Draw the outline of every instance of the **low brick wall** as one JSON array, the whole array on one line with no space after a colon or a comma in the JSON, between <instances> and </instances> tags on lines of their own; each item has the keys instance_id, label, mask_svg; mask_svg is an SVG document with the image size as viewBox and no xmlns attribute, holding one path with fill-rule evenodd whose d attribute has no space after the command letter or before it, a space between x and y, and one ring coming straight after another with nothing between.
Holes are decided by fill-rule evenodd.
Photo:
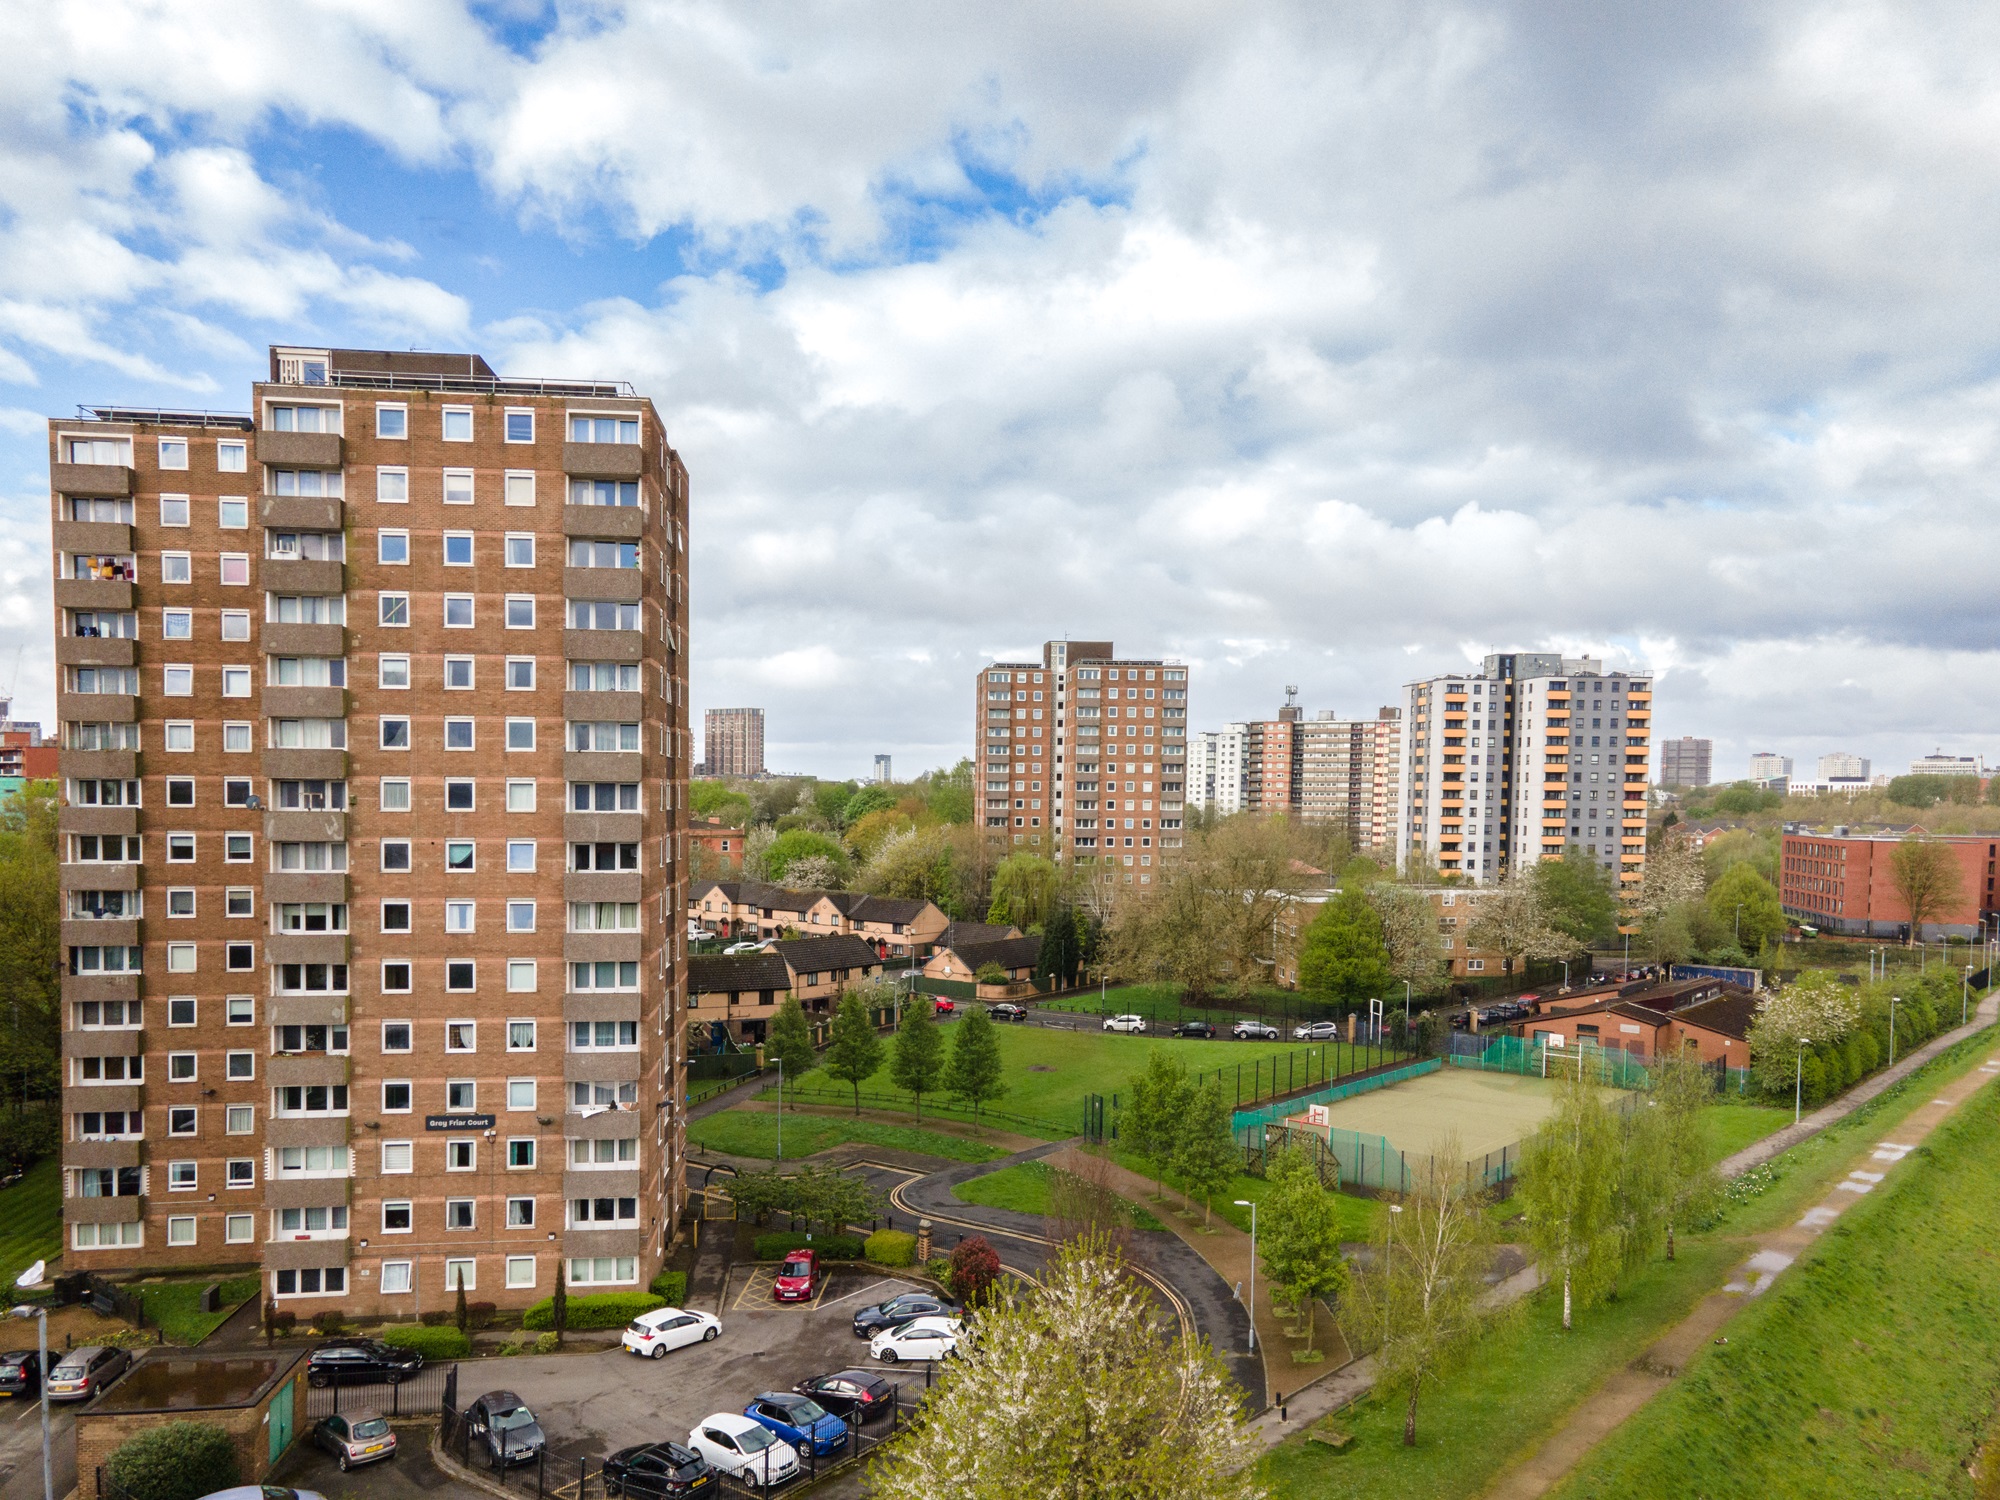
<instances>
[{"instance_id":1,"label":"low brick wall","mask_svg":"<svg viewBox=\"0 0 2000 1500\"><path fill-rule=\"evenodd\" d=\"M241 1484L257 1484L273 1467L269 1429L273 1405L289 1406L292 1441L297 1440L305 1423L303 1351L221 1356L162 1350L148 1355L106 1393L80 1410L75 1427L78 1494L81 1500L96 1496L96 1473L128 1439L162 1423L187 1420L217 1426L228 1432L237 1447ZM169 1392L164 1401L154 1393Z\"/></svg>"}]
</instances>

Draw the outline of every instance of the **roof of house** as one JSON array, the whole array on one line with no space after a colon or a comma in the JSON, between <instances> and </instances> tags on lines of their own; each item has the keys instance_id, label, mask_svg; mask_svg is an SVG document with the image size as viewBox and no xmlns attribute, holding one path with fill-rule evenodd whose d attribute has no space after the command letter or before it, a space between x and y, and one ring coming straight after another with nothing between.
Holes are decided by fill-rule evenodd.
<instances>
[{"instance_id":1,"label":"roof of house","mask_svg":"<svg viewBox=\"0 0 2000 1500\"><path fill-rule=\"evenodd\" d=\"M954 948L966 943L990 942L1021 936L1020 928L1009 925L959 921L949 924L937 938L936 945L939 949Z\"/></svg>"},{"instance_id":2,"label":"roof of house","mask_svg":"<svg viewBox=\"0 0 2000 1500\"><path fill-rule=\"evenodd\" d=\"M688 960L690 994L703 994L771 990L789 990L791 983L790 973L781 957L769 951L743 955L691 955Z\"/></svg>"},{"instance_id":3,"label":"roof of house","mask_svg":"<svg viewBox=\"0 0 2000 1500\"><path fill-rule=\"evenodd\" d=\"M849 935L832 935L775 941L771 946L794 973L879 968L881 961L873 947L859 938Z\"/></svg>"},{"instance_id":4,"label":"roof of house","mask_svg":"<svg viewBox=\"0 0 2000 1500\"><path fill-rule=\"evenodd\" d=\"M934 903L924 899L896 898L868 895L847 912L851 920L906 924L917 920L927 910L935 910Z\"/></svg>"},{"instance_id":5,"label":"roof of house","mask_svg":"<svg viewBox=\"0 0 2000 1500\"><path fill-rule=\"evenodd\" d=\"M1740 989L1734 989L1722 996L1682 1008L1673 1014L1672 1019L1684 1025L1696 1026L1739 1040L1747 1040L1748 1028L1760 1002L1755 995Z\"/></svg>"},{"instance_id":6,"label":"roof of house","mask_svg":"<svg viewBox=\"0 0 2000 1500\"><path fill-rule=\"evenodd\" d=\"M997 963L1004 969L1032 968L1038 960L1042 940L1031 935L983 941L949 944L949 951L967 967L975 972L988 963Z\"/></svg>"}]
</instances>

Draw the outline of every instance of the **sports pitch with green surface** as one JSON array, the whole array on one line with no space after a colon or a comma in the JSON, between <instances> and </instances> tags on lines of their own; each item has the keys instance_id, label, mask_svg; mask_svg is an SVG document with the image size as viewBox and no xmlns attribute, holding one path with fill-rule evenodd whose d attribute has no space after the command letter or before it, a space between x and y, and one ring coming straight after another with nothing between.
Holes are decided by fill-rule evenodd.
<instances>
[{"instance_id":1,"label":"sports pitch with green surface","mask_svg":"<svg viewBox=\"0 0 2000 1500\"><path fill-rule=\"evenodd\" d=\"M1335 1129L1382 1136L1413 1159L1429 1153L1442 1133L1457 1130L1464 1158L1471 1159L1512 1146L1531 1134L1554 1108L1553 1084L1539 1078L1447 1067L1407 1081L1328 1105L1328 1123Z\"/></svg>"}]
</instances>

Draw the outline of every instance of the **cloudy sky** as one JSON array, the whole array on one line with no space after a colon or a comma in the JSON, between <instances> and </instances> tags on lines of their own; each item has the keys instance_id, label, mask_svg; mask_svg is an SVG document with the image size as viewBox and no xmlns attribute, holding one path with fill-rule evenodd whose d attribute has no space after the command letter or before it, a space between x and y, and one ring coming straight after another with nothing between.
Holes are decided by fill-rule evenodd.
<instances>
[{"instance_id":1,"label":"cloudy sky","mask_svg":"<svg viewBox=\"0 0 2000 1500\"><path fill-rule=\"evenodd\" d=\"M854 775L887 750L904 773L968 753L972 669L1068 633L1192 663L1196 725L1269 713L1292 682L1309 708L1369 713L1408 678L1510 647L1588 651L1660 673L1660 731L1714 736L1722 776L1754 749L1862 751L1888 767L1937 746L1999 759L2000 157L2000 13L1988 4L1690 1L1673 7L1435 3L1263 4L448 3L444 0L43 0L0 16L0 686L20 649L17 712L53 720L43 419L87 400L240 409L269 341L479 350L507 374L629 377L657 401L694 476L695 705L764 704L775 767Z\"/></svg>"}]
</instances>

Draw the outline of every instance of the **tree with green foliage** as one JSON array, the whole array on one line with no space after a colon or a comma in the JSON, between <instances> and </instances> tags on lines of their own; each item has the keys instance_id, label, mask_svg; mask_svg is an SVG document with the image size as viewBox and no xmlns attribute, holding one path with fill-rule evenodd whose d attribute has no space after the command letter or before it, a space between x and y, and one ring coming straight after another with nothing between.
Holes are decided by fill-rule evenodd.
<instances>
[{"instance_id":1,"label":"tree with green foliage","mask_svg":"<svg viewBox=\"0 0 2000 1500\"><path fill-rule=\"evenodd\" d=\"M1527 960L1565 958L1575 952L1578 944L1567 934L1550 925L1541 889L1532 870L1517 869L1507 880L1481 893L1467 936L1469 947L1501 953L1510 973L1515 965Z\"/></svg>"},{"instance_id":2,"label":"tree with green foliage","mask_svg":"<svg viewBox=\"0 0 2000 1500\"><path fill-rule=\"evenodd\" d=\"M913 996L903 1015L891 1050L890 1077L895 1086L914 1095L918 1122L922 1121L921 1106L923 1096L938 1089L942 1085L945 1069L944 1040L935 1020L932 1002L927 996Z\"/></svg>"},{"instance_id":3,"label":"tree with green foliage","mask_svg":"<svg viewBox=\"0 0 2000 1500\"><path fill-rule=\"evenodd\" d=\"M1962 900L1963 873L1953 847L1913 832L1905 837L1890 854L1891 880L1906 909L1908 925L1906 944L1921 941L1924 924Z\"/></svg>"},{"instance_id":4,"label":"tree with green foliage","mask_svg":"<svg viewBox=\"0 0 2000 1500\"><path fill-rule=\"evenodd\" d=\"M1387 952L1390 975L1394 981L1407 981L1417 995L1429 993L1447 969L1439 940L1438 919L1429 899L1417 889L1382 879L1367 886L1367 897L1380 915L1382 924L1382 942Z\"/></svg>"},{"instance_id":5,"label":"tree with green foliage","mask_svg":"<svg viewBox=\"0 0 2000 1500\"><path fill-rule=\"evenodd\" d=\"M1016 925L1024 930L1043 924L1056 907L1061 885L1061 872L1051 860L1031 852L1018 852L1009 855L999 863L993 874L991 902L987 916L988 923Z\"/></svg>"},{"instance_id":6,"label":"tree with green foliage","mask_svg":"<svg viewBox=\"0 0 2000 1500\"><path fill-rule=\"evenodd\" d=\"M1779 941L1789 926L1776 889L1749 863L1739 863L1729 867L1709 889L1706 904L1718 927L1728 930L1735 945L1744 952L1754 952L1768 942Z\"/></svg>"},{"instance_id":7,"label":"tree with green foliage","mask_svg":"<svg viewBox=\"0 0 2000 1500\"><path fill-rule=\"evenodd\" d=\"M755 806L749 797L720 780L697 779L689 782L688 803L691 812L702 818L719 817L728 825L747 830L755 821Z\"/></svg>"},{"instance_id":8,"label":"tree with green foliage","mask_svg":"<svg viewBox=\"0 0 2000 1500\"><path fill-rule=\"evenodd\" d=\"M1264 1492L1256 1477L1258 1446L1241 1391L1207 1342L1184 1330L1163 1338L1158 1304L1103 1236L1087 1236L1062 1245L1031 1285L1002 1293L980 1311L904 1434L873 1461L867 1485L874 1500L1079 1500L1257 1500Z\"/></svg>"},{"instance_id":9,"label":"tree with green foliage","mask_svg":"<svg viewBox=\"0 0 2000 1500\"><path fill-rule=\"evenodd\" d=\"M1379 1332L1383 1340L1376 1356L1386 1391L1406 1392L1403 1445L1415 1446L1419 1398L1426 1385L1440 1384L1468 1362L1487 1326L1496 1315L1483 1298L1490 1249L1478 1195L1466 1178L1463 1147L1455 1133L1446 1133L1415 1166L1398 1214L1384 1214L1368 1273L1357 1281L1353 1330L1359 1337Z\"/></svg>"},{"instance_id":10,"label":"tree with green foliage","mask_svg":"<svg viewBox=\"0 0 2000 1500\"><path fill-rule=\"evenodd\" d=\"M1271 1158L1267 1170L1268 1190L1260 1206L1259 1253L1268 1274L1300 1319L1307 1353L1312 1352L1315 1326L1314 1302L1345 1289L1349 1276L1339 1249L1340 1217L1338 1207L1321 1182L1311 1159L1298 1146L1288 1146Z\"/></svg>"},{"instance_id":11,"label":"tree with green foliage","mask_svg":"<svg viewBox=\"0 0 2000 1500\"><path fill-rule=\"evenodd\" d=\"M844 880L848 869L847 853L838 840L823 832L805 828L795 828L778 834L763 854L765 878L780 884L789 884L794 867L814 858L824 859L827 865L814 868L813 875L821 877L830 872L834 883Z\"/></svg>"},{"instance_id":12,"label":"tree with green foliage","mask_svg":"<svg viewBox=\"0 0 2000 1500\"><path fill-rule=\"evenodd\" d=\"M1618 903L1610 872L1575 846L1571 846L1560 859L1540 861L1531 867L1544 921L1550 928L1570 938L1578 948L1609 937L1617 931Z\"/></svg>"},{"instance_id":13,"label":"tree with green foliage","mask_svg":"<svg viewBox=\"0 0 2000 1500\"><path fill-rule=\"evenodd\" d=\"M927 773L913 787L923 798L930 814L940 823L950 825L970 825L975 822L974 763L969 759L961 759L950 771L938 770Z\"/></svg>"},{"instance_id":14,"label":"tree with green foliage","mask_svg":"<svg viewBox=\"0 0 2000 1500\"><path fill-rule=\"evenodd\" d=\"M29 781L0 803L0 997L8 1003L0 1013L0 1099L10 1100L22 1110L5 1132L7 1153L19 1167L52 1149L61 1132L53 1110L61 1089L61 1021L60 988L62 898L57 850L58 783L51 780ZM29 1106L37 1100L50 1101L47 1109Z\"/></svg>"},{"instance_id":15,"label":"tree with green foliage","mask_svg":"<svg viewBox=\"0 0 2000 1500\"><path fill-rule=\"evenodd\" d=\"M842 826L850 828L861 818L878 811L894 809L897 804L897 797L889 788L880 784L871 784L856 791L847 800L842 810L841 820Z\"/></svg>"},{"instance_id":16,"label":"tree with green foliage","mask_svg":"<svg viewBox=\"0 0 2000 1500\"><path fill-rule=\"evenodd\" d=\"M172 1420L141 1430L117 1447L106 1462L104 1472L132 1500L194 1500L237 1485L241 1473L236 1444L226 1429L216 1424L186 1420Z\"/></svg>"},{"instance_id":17,"label":"tree with green foliage","mask_svg":"<svg viewBox=\"0 0 2000 1500\"><path fill-rule=\"evenodd\" d=\"M1946 799L1949 778L1932 774L1909 774L1891 778L1885 790L1885 796L1889 802L1898 806L1916 809L1927 809Z\"/></svg>"},{"instance_id":18,"label":"tree with green foliage","mask_svg":"<svg viewBox=\"0 0 2000 1500\"><path fill-rule=\"evenodd\" d=\"M882 1064L885 1048L876 1031L867 1003L859 993L849 992L842 999L832 1025L829 1043L820 1065L830 1078L851 1083L854 1093L854 1114L859 1117L859 1084L873 1075Z\"/></svg>"},{"instance_id":19,"label":"tree with green foliage","mask_svg":"<svg viewBox=\"0 0 2000 1500\"><path fill-rule=\"evenodd\" d=\"M1666 1260L1675 1260L1675 1231L1678 1224L1699 1220L1713 1209L1721 1193L1721 1183L1710 1161L1702 1127L1703 1113L1715 1096L1714 1080L1695 1050L1663 1051L1649 1067L1648 1112L1658 1118L1657 1153L1662 1176Z\"/></svg>"},{"instance_id":20,"label":"tree with green foliage","mask_svg":"<svg viewBox=\"0 0 2000 1500\"><path fill-rule=\"evenodd\" d=\"M877 845L858 879L858 887L874 894L905 899L929 900L950 914L957 888L952 833L947 827L913 828L888 834Z\"/></svg>"},{"instance_id":21,"label":"tree with green foliage","mask_svg":"<svg viewBox=\"0 0 2000 1500\"><path fill-rule=\"evenodd\" d=\"M1188 1105L1182 1112L1172 1154L1172 1162L1188 1193L1198 1194L1204 1198L1204 1227L1212 1221L1212 1196L1227 1189L1239 1166L1240 1157L1232 1126L1231 1109L1222 1096L1219 1079L1191 1088Z\"/></svg>"},{"instance_id":22,"label":"tree with green foliage","mask_svg":"<svg viewBox=\"0 0 2000 1500\"><path fill-rule=\"evenodd\" d=\"M1044 925L1041 946L1038 953L1035 977L1037 984L1047 989L1074 987L1077 982L1081 966L1082 945L1074 906L1064 903L1057 906Z\"/></svg>"},{"instance_id":23,"label":"tree with green foliage","mask_svg":"<svg viewBox=\"0 0 2000 1500\"><path fill-rule=\"evenodd\" d=\"M1181 1121L1187 1113L1192 1087L1184 1061L1160 1048L1150 1049L1145 1070L1130 1081L1128 1106L1123 1110L1119 1128L1122 1144L1151 1165L1156 1179L1156 1200L1164 1195L1164 1175L1172 1163Z\"/></svg>"},{"instance_id":24,"label":"tree with green foliage","mask_svg":"<svg viewBox=\"0 0 2000 1500\"><path fill-rule=\"evenodd\" d=\"M816 1057L810 1024L798 999L788 995L780 1004L767 1033L765 1048L766 1058L782 1064L782 1085L794 1084L815 1065ZM785 1097L781 1086L780 1108Z\"/></svg>"},{"instance_id":25,"label":"tree with green foliage","mask_svg":"<svg viewBox=\"0 0 2000 1500\"><path fill-rule=\"evenodd\" d=\"M1785 798L1782 792L1764 790L1747 781L1739 781L1717 794L1712 801L1715 812L1738 816L1776 809L1783 805Z\"/></svg>"},{"instance_id":26,"label":"tree with green foliage","mask_svg":"<svg viewBox=\"0 0 2000 1500\"><path fill-rule=\"evenodd\" d=\"M567 1331L569 1314L565 1267L562 1257L557 1257L556 1272L556 1281L551 1298L552 1330L555 1334L557 1346L561 1347Z\"/></svg>"},{"instance_id":27,"label":"tree with green foliage","mask_svg":"<svg viewBox=\"0 0 2000 1500\"><path fill-rule=\"evenodd\" d=\"M1396 984L1384 938L1383 917L1360 890L1348 890L1322 905L1303 935L1298 962L1299 988L1305 995L1352 1004L1387 994Z\"/></svg>"},{"instance_id":28,"label":"tree with green foliage","mask_svg":"<svg viewBox=\"0 0 2000 1500\"><path fill-rule=\"evenodd\" d=\"M1620 1134L1594 1083L1565 1069L1555 1088L1555 1110L1524 1145L1515 1192L1524 1204L1524 1220L1546 1280L1562 1279L1562 1328L1571 1328L1573 1302L1589 1308L1613 1285L1621 1259L1618 1184L1622 1156Z\"/></svg>"},{"instance_id":29,"label":"tree with green foliage","mask_svg":"<svg viewBox=\"0 0 2000 1500\"><path fill-rule=\"evenodd\" d=\"M944 1078L945 1089L955 1098L972 1106L977 1131L980 1110L986 1104L1005 1095L1008 1088L1002 1077L1003 1068L995 1029L984 1007L975 1006L968 1009L954 1025L951 1051Z\"/></svg>"}]
</instances>

